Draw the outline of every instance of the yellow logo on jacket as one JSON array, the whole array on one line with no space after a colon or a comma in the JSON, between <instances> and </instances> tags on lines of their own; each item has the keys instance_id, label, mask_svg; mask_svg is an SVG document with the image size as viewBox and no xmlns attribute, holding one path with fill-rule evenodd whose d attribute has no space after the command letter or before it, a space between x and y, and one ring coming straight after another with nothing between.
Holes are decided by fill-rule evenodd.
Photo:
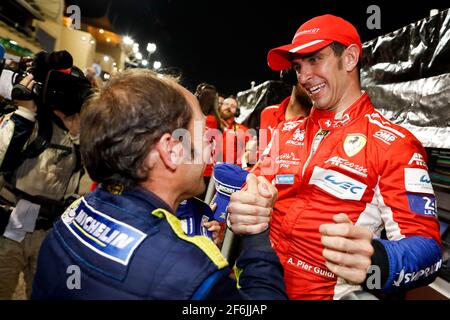
<instances>
[{"instance_id":1,"label":"yellow logo on jacket","mask_svg":"<svg viewBox=\"0 0 450 320\"><path fill-rule=\"evenodd\" d=\"M344 141L344 145L343 146L344 150L347 155L347 156L351 157L355 155L361 151L366 144L367 140L366 136L362 134L356 133L358 134L348 134Z\"/></svg>"}]
</instances>

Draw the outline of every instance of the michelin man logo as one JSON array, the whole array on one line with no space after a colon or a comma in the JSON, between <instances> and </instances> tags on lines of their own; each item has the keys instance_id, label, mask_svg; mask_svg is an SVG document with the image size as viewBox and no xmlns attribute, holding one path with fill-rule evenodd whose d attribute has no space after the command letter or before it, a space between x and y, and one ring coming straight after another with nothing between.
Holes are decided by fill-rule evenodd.
<instances>
[{"instance_id":1,"label":"michelin man logo","mask_svg":"<svg viewBox=\"0 0 450 320\"><path fill-rule=\"evenodd\" d=\"M75 219L76 215L76 209L78 206L81 200L81 198L79 198L70 205L65 211L62 215L61 218L63 222L69 224Z\"/></svg>"}]
</instances>

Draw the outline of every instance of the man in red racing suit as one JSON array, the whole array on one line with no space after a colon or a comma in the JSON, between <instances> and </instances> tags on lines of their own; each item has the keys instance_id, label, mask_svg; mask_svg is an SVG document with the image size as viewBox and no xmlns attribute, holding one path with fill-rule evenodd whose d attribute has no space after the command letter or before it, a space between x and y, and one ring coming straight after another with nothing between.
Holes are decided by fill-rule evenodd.
<instances>
[{"instance_id":1,"label":"man in red racing suit","mask_svg":"<svg viewBox=\"0 0 450 320\"><path fill-rule=\"evenodd\" d=\"M312 103L308 95L301 85L297 83L292 89L291 95L283 100L280 104L268 106L262 110L260 117L260 124L259 139L260 137L259 149L261 152L266 148L272 137L272 133L280 123L300 116L304 117L308 115L312 106Z\"/></svg>"},{"instance_id":2,"label":"man in red racing suit","mask_svg":"<svg viewBox=\"0 0 450 320\"><path fill-rule=\"evenodd\" d=\"M278 128L280 150L279 155L273 159L276 174L265 176L273 181L279 192L274 208L270 230L272 243L284 267L286 284L290 298L301 299L339 298L350 289L355 290L328 270L322 255L323 247L319 230L320 224L331 223L333 214L346 213L354 224L366 227L378 238L384 228L389 240L394 241L416 236L432 239L440 245L439 226L436 217L435 199L427 171L424 149L418 140L405 129L387 120L375 110L365 92L359 100L346 110L340 119L335 119L336 113L314 109L309 118L284 122ZM429 277L435 276L440 263L439 250L435 250L437 258L423 268L430 267ZM395 289L395 282L401 275L401 268L390 283L385 283L386 289ZM413 252L401 251L406 255L416 255L415 251L426 249L418 247ZM322 139L313 155L312 145ZM423 279L419 276L409 281L415 282ZM413 283L399 283L404 286Z\"/></svg>"},{"instance_id":3,"label":"man in red racing suit","mask_svg":"<svg viewBox=\"0 0 450 320\"><path fill-rule=\"evenodd\" d=\"M288 294L291 299L339 299L349 292L361 289L361 285L378 293L397 292L433 282L442 263L439 230L434 193L427 170L425 151L420 142L407 130L389 121L376 111L367 94L361 91L356 66L362 52L359 36L352 25L341 18L328 15L312 19L300 27L291 45L273 49L268 55L269 65L276 71L294 65L301 83L308 91L315 104L308 118L294 118L279 125L267 150L259 171L275 184L280 193L274 207L270 228L271 240L284 268ZM343 47L337 50L333 47L336 42Z\"/></svg>"}]
</instances>

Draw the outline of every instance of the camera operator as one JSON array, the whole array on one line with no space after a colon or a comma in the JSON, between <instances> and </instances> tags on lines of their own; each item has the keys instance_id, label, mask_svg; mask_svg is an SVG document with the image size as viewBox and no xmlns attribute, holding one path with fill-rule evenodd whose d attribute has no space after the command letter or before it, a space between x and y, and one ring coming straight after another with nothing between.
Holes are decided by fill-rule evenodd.
<instances>
[{"instance_id":1,"label":"camera operator","mask_svg":"<svg viewBox=\"0 0 450 320\"><path fill-rule=\"evenodd\" d=\"M35 93L36 79L37 74L29 74L14 86L26 94L14 96L14 89L12 96L17 107L16 111L0 116L0 236L0 288L0 299L11 299L17 285L20 272L24 273L27 298L31 295L31 288L36 267L40 245L54 221L64 210L66 203L72 201L76 194L81 174L81 158L79 154L79 110L73 109L67 110L68 106L73 106L73 96L80 90L75 86L68 86L67 93L57 91L61 88L46 88L51 81L49 74L55 72L50 64L41 94L45 95L49 92L58 95L59 99L49 98L47 102ZM75 67L67 70L63 76L69 79L83 77L79 73L74 76ZM63 103L62 98L67 99L67 103Z\"/></svg>"}]
</instances>

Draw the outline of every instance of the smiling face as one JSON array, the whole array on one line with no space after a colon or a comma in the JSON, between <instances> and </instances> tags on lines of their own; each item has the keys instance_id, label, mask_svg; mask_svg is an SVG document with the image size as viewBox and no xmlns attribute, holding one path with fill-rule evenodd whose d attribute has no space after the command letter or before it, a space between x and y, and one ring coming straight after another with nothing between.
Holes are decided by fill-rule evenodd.
<instances>
[{"instance_id":1,"label":"smiling face","mask_svg":"<svg viewBox=\"0 0 450 320\"><path fill-rule=\"evenodd\" d=\"M185 179L185 184L187 191L187 193L193 196L200 194L205 190L205 186L203 178L203 174L205 169L207 160L211 153L211 145L206 136L205 117L201 110L198 100L188 91L188 90L178 85L192 109L192 118L188 125L188 128L190 136L190 148L186 152L185 160L180 170Z\"/></svg>"},{"instance_id":2,"label":"smiling face","mask_svg":"<svg viewBox=\"0 0 450 320\"><path fill-rule=\"evenodd\" d=\"M293 61L293 66L297 73L299 82L306 90L314 104L314 108L337 112L345 110L349 106L355 101L355 96L360 96L359 89L355 91L356 87L355 84L359 83L357 79L356 63L354 57L353 49L349 50L345 49L343 53L339 56L336 55L331 47L328 46L311 54L296 57Z\"/></svg>"}]
</instances>

